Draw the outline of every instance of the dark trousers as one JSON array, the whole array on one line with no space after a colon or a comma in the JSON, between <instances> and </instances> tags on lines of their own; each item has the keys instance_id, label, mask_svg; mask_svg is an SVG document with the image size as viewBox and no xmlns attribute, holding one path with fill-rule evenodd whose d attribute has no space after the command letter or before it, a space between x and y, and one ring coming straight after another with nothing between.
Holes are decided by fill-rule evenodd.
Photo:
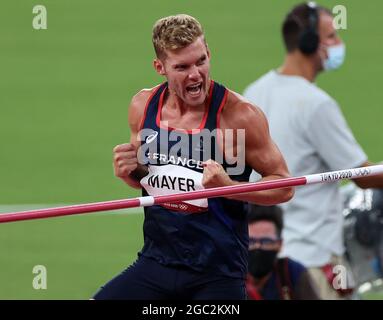
<instances>
[{"instance_id":1,"label":"dark trousers","mask_svg":"<svg viewBox=\"0 0 383 320\"><path fill-rule=\"evenodd\" d=\"M152 259L141 256L129 267L110 281L97 292L93 298L97 300L110 299L145 300L163 300L167 299L196 300L243 300L247 298L246 293L245 280L197 272L186 267L170 266L165 266Z\"/></svg>"}]
</instances>

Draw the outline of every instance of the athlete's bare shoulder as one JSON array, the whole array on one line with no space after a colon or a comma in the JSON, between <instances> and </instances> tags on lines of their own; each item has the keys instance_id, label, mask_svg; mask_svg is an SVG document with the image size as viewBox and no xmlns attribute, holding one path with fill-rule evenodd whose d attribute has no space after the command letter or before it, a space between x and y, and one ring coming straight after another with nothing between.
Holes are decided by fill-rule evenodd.
<instances>
[{"instance_id":1,"label":"athlete's bare shoulder","mask_svg":"<svg viewBox=\"0 0 383 320\"><path fill-rule=\"evenodd\" d=\"M158 86L155 87L147 89L146 88L141 90L134 95L131 100L129 108L130 110L133 109L138 112L142 111L142 115L143 114L145 110L144 110L149 99L153 93L157 90Z\"/></svg>"},{"instance_id":2,"label":"athlete's bare shoulder","mask_svg":"<svg viewBox=\"0 0 383 320\"><path fill-rule=\"evenodd\" d=\"M129 107L129 123L131 127L138 130L140 128L138 128L141 123L143 116L144 116L147 103L150 98L158 88L158 86L155 86L155 87L147 89L143 89L136 93L132 98Z\"/></svg>"},{"instance_id":3,"label":"athlete's bare shoulder","mask_svg":"<svg viewBox=\"0 0 383 320\"><path fill-rule=\"evenodd\" d=\"M233 129L240 128L253 128L261 123L265 121L265 117L261 109L247 100L239 94L229 89L227 99L222 111L221 118L221 123L226 125L220 127L233 128Z\"/></svg>"}]
</instances>

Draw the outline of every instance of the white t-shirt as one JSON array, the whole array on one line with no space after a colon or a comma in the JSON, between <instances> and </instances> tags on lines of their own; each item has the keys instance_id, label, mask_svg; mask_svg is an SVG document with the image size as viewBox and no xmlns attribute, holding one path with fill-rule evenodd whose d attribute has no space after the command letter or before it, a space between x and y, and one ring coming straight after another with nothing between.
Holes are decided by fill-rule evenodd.
<instances>
[{"instance_id":1,"label":"white t-shirt","mask_svg":"<svg viewBox=\"0 0 383 320\"><path fill-rule=\"evenodd\" d=\"M285 157L291 175L296 176L350 168L359 166L367 160L367 156L356 141L344 118L338 105L331 97L318 87L302 77L282 75L273 70L269 72L253 83L245 91L243 96L263 110L269 122L271 136ZM332 254L340 255L344 254L343 237L342 199L339 190L339 183L320 183L296 188L295 195L292 200L283 205L285 226L283 232L284 245L281 255L290 257L309 267L321 266L329 262ZM258 177L254 173L250 179L254 181Z\"/></svg>"}]
</instances>

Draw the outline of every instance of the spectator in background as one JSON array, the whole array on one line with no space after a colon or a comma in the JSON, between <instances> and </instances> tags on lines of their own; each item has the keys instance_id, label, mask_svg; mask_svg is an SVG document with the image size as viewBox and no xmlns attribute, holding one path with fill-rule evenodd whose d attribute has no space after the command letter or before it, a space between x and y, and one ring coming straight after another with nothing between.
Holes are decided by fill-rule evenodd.
<instances>
[{"instance_id":1,"label":"spectator in background","mask_svg":"<svg viewBox=\"0 0 383 320\"><path fill-rule=\"evenodd\" d=\"M282 29L283 40L287 51L283 65L277 70L272 70L248 87L243 96L263 109L269 122L271 135L286 159L290 172L294 177L315 173L371 165L365 153L357 142L348 126L336 101L313 83L319 72L335 69L341 66L345 56L345 46L334 27L331 11L311 2L297 5L288 13L283 22ZM281 255L291 257L308 267L311 274L320 289L321 299L337 299L350 291L349 280L334 288L334 265L345 265L344 258L342 201L339 189L339 183L324 183L297 188L294 199L282 206L284 211L285 227L283 232L284 246ZM360 188L383 188L383 174L354 180ZM349 269L346 275L352 274Z\"/></svg>"},{"instance_id":2,"label":"spectator in background","mask_svg":"<svg viewBox=\"0 0 383 320\"><path fill-rule=\"evenodd\" d=\"M249 212L248 216L249 228L249 273L247 279L246 286L249 299L258 300L288 300L292 299L301 300L315 300L319 299L318 295L308 272L303 265L289 258L277 258L278 253L282 245L281 233L283 228L282 210L277 206L265 207L254 205L249 205Z\"/></svg>"}]
</instances>

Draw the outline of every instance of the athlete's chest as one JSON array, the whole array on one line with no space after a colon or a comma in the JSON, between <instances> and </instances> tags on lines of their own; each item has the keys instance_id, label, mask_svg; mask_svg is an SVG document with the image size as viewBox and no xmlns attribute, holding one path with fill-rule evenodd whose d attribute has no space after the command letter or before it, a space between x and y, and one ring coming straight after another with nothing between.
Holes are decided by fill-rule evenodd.
<instances>
[{"instance_id":1,"label":"athlete's chest","mask_svg":"<svg viewBox=\"0 0 383 320\"><path fill-rule=\"evenodd\" d=\"M149 195L157 196L162 195L168 195L181 192L190 192L203 189L202 181L203 175L203 162L210 158L215 146L204 150L203 143L204 139L211 139L210 132L207 131L208 135L204 138L203 131L196 134L174 130L169 130L162 128L146 129L148 135L142 138L143 144L141 145L140 152L144 157L144 162L148 167L148 174L139 182ZM200 199L174 204L162 204L168 209L177 211L194 212L207 211L208 203L206 199ZM209 154L205 153L209 150Z\"/></svg>"}]
</instances>

